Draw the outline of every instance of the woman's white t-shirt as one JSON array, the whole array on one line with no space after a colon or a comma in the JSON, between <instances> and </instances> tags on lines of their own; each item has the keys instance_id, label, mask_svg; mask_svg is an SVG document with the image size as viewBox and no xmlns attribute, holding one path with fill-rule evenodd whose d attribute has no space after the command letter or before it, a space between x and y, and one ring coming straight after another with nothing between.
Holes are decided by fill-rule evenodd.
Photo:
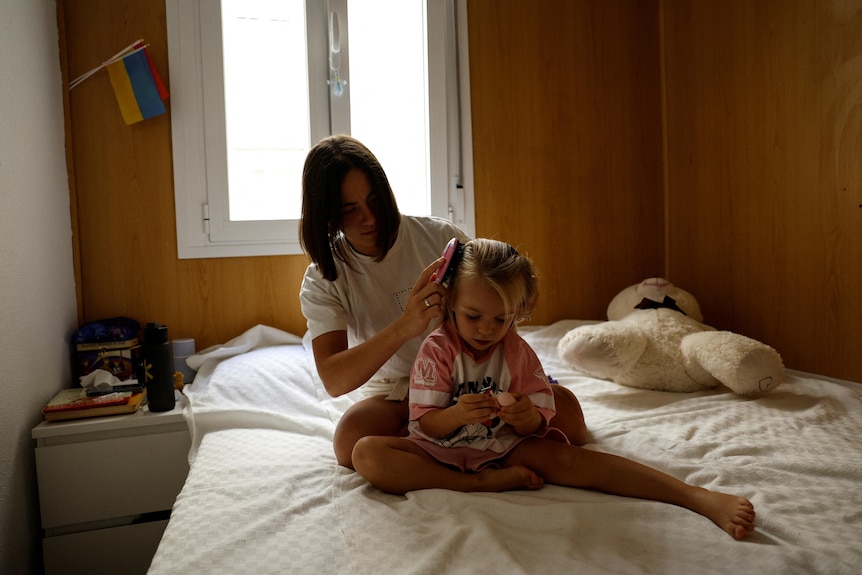
<instances>
[{"instance_id":1,"label":"woman's white t-shirt","mask_svg":"<svg viewBox=\"0 0 862 575\"><path fill-rule=\"evenodd\" d=\"M396 242L381 262L375 262L373 258L353 252L352 262L354 269L336 258L337 280L331 281L324 278L316 264L308 265L300 291L301 310L307 321L309 336L313 339L331 331L347 331L349 348L368 340L401 316L414 284L424 268L440 256L448 241L454 236L465 242L469 239L458 227L443 218L406 216L402 215ZM394 379L408 377L420 345L434 327L433 323L421 336L407 342L375 374L373 380Z\"/></svg>"}]
</instances>

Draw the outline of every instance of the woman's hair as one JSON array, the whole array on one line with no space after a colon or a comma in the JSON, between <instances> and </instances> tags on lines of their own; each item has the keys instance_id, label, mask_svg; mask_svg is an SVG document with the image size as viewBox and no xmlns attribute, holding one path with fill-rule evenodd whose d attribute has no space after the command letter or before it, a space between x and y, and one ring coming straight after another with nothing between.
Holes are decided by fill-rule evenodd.
<instances>
[{"instance_id":1,"label":"woman's hair","mask_svg":"<svg viewBox=\"0 0 862 575\"><path fill-rule=\"evenodd\" d=\"M302 207L300 225L300 240L303 248L313 262L317 264L325 278L333 282L337 277L335 257L351 266L351 249L343 233L342 201L341 197L342 183L347 173L354 169L362 171L368 178L375 200L371 207L376 219L379 253L375 260L381 261L395 242L400 221L400 216L395 198L383 168L372 152L359 141L347 135L336 135L325 138L312 147L305 160L302 178Z\"/></svg>"},{"instance_id":2,"label":"woman's hair","mask_svg":"<svg viewBox=\"0 0 862 575\"><path fill-rule=\"evenodd\" d=\"M506 315L514 314L513 323L517 323L529 317L538 302L538 280L530 259L522 255L513 247L507 243L491 239L477 238L465 243L452 283L450 296L446 298L447 316L451 315L451 303L455 298L462 280L469 279L481 281L499 294L504 304Z\"/></svg>"}]
</instances>

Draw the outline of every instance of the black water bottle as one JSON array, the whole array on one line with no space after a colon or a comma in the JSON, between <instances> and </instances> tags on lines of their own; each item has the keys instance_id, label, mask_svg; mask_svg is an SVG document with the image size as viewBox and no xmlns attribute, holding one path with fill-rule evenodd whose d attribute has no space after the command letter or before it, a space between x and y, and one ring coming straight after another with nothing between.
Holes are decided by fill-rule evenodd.
<instances>
[{"instance_id":1,"label":"black water bottle","mask_svg":"<svg viewBox=\"0 0 862 575\"><path fill-rule=\"evenodd\" d=\"M172 355L167 326L152 322L148 322L145 328L142 350L143 364L143 373L146 387L149 410L153 412L171 411L175 406Z\"/></svg>"}]
</instances>

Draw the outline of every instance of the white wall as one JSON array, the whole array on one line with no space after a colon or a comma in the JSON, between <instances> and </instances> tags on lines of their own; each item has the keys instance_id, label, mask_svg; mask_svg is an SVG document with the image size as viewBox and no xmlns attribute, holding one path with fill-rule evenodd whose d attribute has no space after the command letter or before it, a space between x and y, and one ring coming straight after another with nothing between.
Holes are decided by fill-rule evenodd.
<instances>
[{"instance_id":1,"label":"white wall","mask_svg":"<svg viewBox=\"0 0 862 575\"><path fill-rule=\"evenodd\" d=\"M59 388L68 386L70 369L66 341L77 325L71 237L70 202L64 148L64 126L56 8L55 0L3 0L0 4L0 573L12 575L36 573L41 569L41 537L31 428L40 422L40 408Z\"/></svg>"}]
</instances>

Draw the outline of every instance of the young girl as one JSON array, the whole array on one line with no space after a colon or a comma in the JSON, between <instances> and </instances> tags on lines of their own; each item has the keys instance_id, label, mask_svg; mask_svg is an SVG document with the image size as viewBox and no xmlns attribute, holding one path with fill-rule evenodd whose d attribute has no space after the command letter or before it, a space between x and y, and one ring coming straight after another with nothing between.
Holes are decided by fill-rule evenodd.
<instances>
[{"instance_id":1,"label":"young girl","mask_svg":"<svg viewBox=\"0 0 862 575\"><path fill-rule=\"evenodd\" d=\"M362 387L364 398L347 410L336 427L334 448L338 463L351 468L354 443L363 435L405 435L408 416L406 397L409 372L423 338L443 316L441 304L446 288L428 280L441 262L440 253L451 237L467 240L465 233L443 218L407 216L400 214L385 172L376 157L362 143L348 136L332 136L319 141L307 154L302 179L303 194L300 233L302 244L312 263L307 268L300 292L300 303L307 322L318 373L329 395L338 396ZM554 424L566 430L574 442L585 442L587 433L580 407L573 393L561 388L557 399L558 415ZM449 475L438 476L440 488L448 488L451 476L463 484L463 476Z\"/></svg>"},{"instance_id":2,"label":"young girl","mask_svg":"<svg viewBox=\"0 0 862 575\"><path fill-rule=\"evenodd\" d=\"M624 458L571 445L550 423L555 411L552 388L535 353L513 328L533 310L537 299L536 279L530 261L509 245L494 240L478 239L467 242L446 302L447 320L424 341L412 370L410 386L410 434L408 438L367 437L358 442L354 451L355 469L379 489L396 494L435 486L428 481L429 470L439 462L476 476L488 475L487 490L540 487L544 483L600 490L611 494L655 500L682 506L707 517L738 540L754 529L754 509L747 499L692 486L666 474ZM502 475L489 475L496 466L509 471L510 486L501 486Z\"/></svg>"}]
</instances>

